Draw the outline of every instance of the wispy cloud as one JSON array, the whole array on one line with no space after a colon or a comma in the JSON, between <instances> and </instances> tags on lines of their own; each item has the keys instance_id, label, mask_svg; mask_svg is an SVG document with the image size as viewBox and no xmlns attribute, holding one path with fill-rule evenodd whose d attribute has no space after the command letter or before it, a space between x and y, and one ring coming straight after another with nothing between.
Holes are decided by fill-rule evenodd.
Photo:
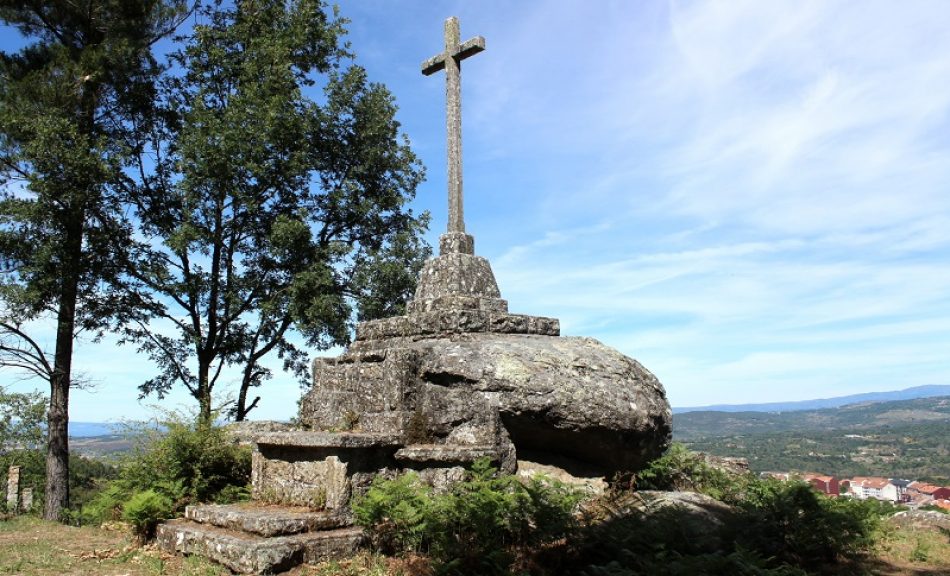
<instances>
[{"instance_id":1,"label":"wispy cloud","mask_svg":"<svg viewBox=\"0 0 950 576\"><path fill-rule=\"evenodd\" d=\"M664 381L674 405L795 399L947 381L950 363L950 118L950 5L942 1L870 2L721 0L653 2L559 0L540 3L431 1L383 2L342 2L343 14L352 18L353 47L374 78L388 83L401 107L400 117L429 170L429 182L420 190L418 206L435 211L433 240L444 224L444 126L441 79L421 78L418 63L439 50L442 20L453 13L461 18L463 36L486 35L488 51L463 64L466 214L479 253L489 257L512 311L561 317L564 334L593 336L642 361ZM291 379L270 387L265 405L281 404L289 417L299 390ZM94 373L98 363L141 362L126 348L86 363Z\"/></svg>"}]
</instances>

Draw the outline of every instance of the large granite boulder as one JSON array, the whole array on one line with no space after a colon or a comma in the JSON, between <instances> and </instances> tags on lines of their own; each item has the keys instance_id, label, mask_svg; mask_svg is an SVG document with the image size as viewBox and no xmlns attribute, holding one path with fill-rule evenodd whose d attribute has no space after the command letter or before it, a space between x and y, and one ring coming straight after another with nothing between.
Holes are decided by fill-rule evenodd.
<instances>
[{"instance_id":1,"label":"large granite boulder","mask_svg":"<svg viewBox=\"0 0 950 576\"><path fill-rule=\"evenodd\" d=\"M520 458L557 465L571 472L586 476L607 475L617 471L640 469L648 461L659 456L668 445L671 431L671 415L664 391L657 378L636 361L593 339L519 334L471 333L409 342L406 347L419 352L418 379L428 385L442 386L449 390L463 390L484 397L499 414Z\"/></svg>"},{"instance_id":2,"label":"large granite boulder","mask_svg":"<svg viewBox=\"0 0 950 576\"><path fill-rule=\"evenodd\" d=\"M671 438L671 412L661 382L638 362L591 338L561 337L558 319L509 313L487 260L474 255L474 239L465 233L451 232L440 237L440 256L426 262L414 298L404 316L359 323L356 340L341 357L317 359L314 364L314 385L301 402L299 421L315 430L365 432L395 435L406 445L431 444L447 449L489 449L502 469L514 472L515 458L558 467L576 476L593 477L636 471L665 451Z\"/></svg>"}]
</instances>

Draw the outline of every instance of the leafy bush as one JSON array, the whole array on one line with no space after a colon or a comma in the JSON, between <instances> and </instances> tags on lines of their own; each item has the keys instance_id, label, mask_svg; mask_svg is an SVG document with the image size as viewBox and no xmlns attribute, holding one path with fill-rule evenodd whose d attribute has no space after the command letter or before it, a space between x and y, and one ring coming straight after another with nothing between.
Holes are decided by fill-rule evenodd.
<instances>
[{"instance_id":1,"label":"leafy bush","mask_svg":"<svg viewBox=\"0 0 950 576\"><path fill-rule=\"evenodd\" d=\"M883 516L894 509L873 500L832 499L817 492L804 482L783 482L771 479L758 481L750 486L748 498L739 504L741 510L736 529L738 539L745 545L779 561L807 568L816 568L843 558L855 558L873 547Z\"/></svg>"},{"instance_id":2,"label":"leafy bush","mask_svg":"<svg viewBox=\"0 0 950 576\"><path fill-rule=\"evenodd\" d=\"M145 490L161 484L168 486L181 482L182 496L192 501L213 501L223 490L233 486L246 486L250 479L250 448L236 444L223 428L212 424L190 421L178 415L172 415L161 423L161 428L152 427L144 432L143 438L129 459L123 464L120 480L132 489Z\"/></svg>"},{"instance_id":3,"label":"leafy bush","mask_svg":"<svg viewBox=\"0 0 950 576\"><path fill-rule=\"evenodd\" d=\"M250 477L250 449L236 444L220 426L189 422L178 416L167 418L160 426L148 425L140 434L140 440L135 450L121 463L119 475L89 503L82 508L77 518L83 523L94 523L125 518L129 503L137 494L150 493L170 502L168 518L180 513L188 503L213 501L223 503L246 499L250 495L247 487ZM154 498L150 497L149 503L155 503Z\"/></svg>"},{"instance_id":4,"label":"leafy bush","mask_svg":"<svg viewBox=\"0 0 950 576\"><path fill-rule=\"evenodd\" d=\"M131 524L136 535L143 541L153 538L158 524L174 515L173 504L171 498L150 489L134 493L124 505L122 514L122 518Z\"/></svg>"},{"instance_id":5,"label":"leafy bush","mask_svg":"<svg viewBox=\"0 0 950 576\"><path fill-rule=\"evenodd\" d=\"M352 507L357 523L370 529L370 533L374 547L386 553L419 552L431 537L432 516L434 508L431 488L420 480L415 472L408 472L393 479L377 478L370 489L361 497L355 499Z\"/></svg>"},{"instance_id":6,"label":"leafy bush","mask_svg":"<svg viewBox=\"0 0 950 576\"><path fill-rule=\"evenodd\" d=\"M709 465L700 454L690 451L682 444L674 442L664 455L650 463L648 467L636 475L636 488L641 490L690 491L702 493L724 502L735 503L742 499L749 484L755 481L754 475L733 473Z\"/></svg>"},{"instance_id":7,"label":"leafy bush","mask_svg":"<svg viewBox=\"0 0 950 576\"><path fill-rule=\"evenodd\" d=\"M444 494L434 494L415 474L409 473L391 480L377 479L369 491L354 502L353 507L357 522L368 529L375 545L386 551L403 553L424 551L429 553L441 574L508 574L513 560L518 552L564 537L576 527L572 511L583 495L559 482L538 478L523 484L515 477L498 473L485 458L474 463L465 480Z\"/></svg>"},{"instance_id":8,"label":"leafy bush","mask_svg":"<svg viewBox=\"0 0 950 576\"><path fill-rule=\"evenodd\" d=\"M874 500L860 501L830 498L813 490L808 484L757 478L750 474L736 474L710 466L701 455L690 453L679 444L637 476L637 487L664 490L690 490L706 494L732 505L733 514L721 516L718 524L684 509L670 508L644 514L629 503L638 501L638 494L614 492L603 497L602 508L611 512L607 517L584 527L573 543L575 554L570 560L571 572L589 576L620 575L682 576L698 574L798 575L819 572L843 560L855 560L870 550L881 534L883 518L896 510L893 506Z\"/></svg>"}]
</instances>

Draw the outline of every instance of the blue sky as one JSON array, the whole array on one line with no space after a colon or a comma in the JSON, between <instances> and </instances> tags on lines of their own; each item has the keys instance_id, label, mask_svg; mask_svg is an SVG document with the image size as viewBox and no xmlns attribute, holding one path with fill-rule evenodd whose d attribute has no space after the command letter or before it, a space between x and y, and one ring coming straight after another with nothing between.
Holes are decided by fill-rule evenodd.
<instances>
[{"instance_id":1,"label":"blue sky","mask_svg":"<svg viewBox=\"0 0 950 576\"><path fill-rule=\"evenodd\" d=\"M594 337L640 361L663 381L673 406L794 400L950 382L950 34L950 4L943 2L646 2L616 1L474 2L354 0L341 2L357 61L395 94L403 127L429 172L415 205L432 211L431 244L446 227L444 77L420 75L420 62L442 50L442 21L451 14L460 17L463 40L481 34L488 49L464 62L462 75L466 226L476 239L476 252L489 259L512 312L560 317L563 335ZM97 387L71 395L72 420L84 421L143 417L148 409L136 400L136 385L152 374L148 360L106 342L80 344L75 364ZM279 375L264 388L256 419L285 419L294 415L300 389L290 377ZM18 390L42 384L20 382Z\"/></svg>"}]
</instances>

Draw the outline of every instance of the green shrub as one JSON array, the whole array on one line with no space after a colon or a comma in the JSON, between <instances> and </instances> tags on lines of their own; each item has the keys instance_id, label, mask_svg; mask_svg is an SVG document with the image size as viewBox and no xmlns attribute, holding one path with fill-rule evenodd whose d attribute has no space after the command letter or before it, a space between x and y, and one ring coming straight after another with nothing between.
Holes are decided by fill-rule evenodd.
<instances>
[{"instance_id":1,"label":"green shrub","mask_svg":"<svg viewBox=\"0 0 950 576\"><path fill-rule=\"evenodd\" d=\"M156 430L153 426L141 435L141 440L131 456L123 464L119 482L134 490L145 490L162 483L169 485L181 483L182 497L190 501L206 502L215 500L221 491L236 486L247 486L250 479L250 448L236 444L222 427L188 420L178 415L172 415L161 423L161 429Z\"/></svg>"},{"instance_id":2,"label":"green shrub","mask_svg":"<svg viewBox=\"0 0 950 576\"><path fill-rule=\"evenodd\" d=\"M883 517L889 509L876 501L841 498L833 499L818 493L806 483L762 480L751 485L748 498L739 504L741 511L736 526L736 537L740 542L766 556L791 565L812 569L846 558L855 558L866 552L874 545Z\"/></svg>"},{"instance_id":3,"label":"green shrub","mask_svg":"<svg viewBox=\"0 0 950 576\"><path fill-rule=\"evenodd\" d=\"M355 500L353 508L357 522L367 528L375 545L384 551L401 553L422 551L429 553L441 574L508 574L513 560L518 553L568 535L576 527L572 511L583 495L559 482L537 478L527 483L521 483L515 477L498 473L485 458L474 463L465 480L455 485L446 494L435 494L411 472L391 480L378 479L365 495Z\"/></svg>"},{"instance_id":4,"label":"green shrub","mask_svg":"<svg viewBox=\"0 0 950 576\"><path fill-rule=\"evenodd\" d=\"M216 426L189 422L180 417L170 417L159 426L152 424L140 428L136 448L120 464L117 478L112 481L74 515L76 523L89 524L126 518L129 505L138 494L151 494L149 502L169 502L168 517L172 517L182 512L187 504L197 502L228 503L249 498L250 448L236 445L222 428ZM150 537L150 530L139 533Z\"/></svg>"},{"instance_id":5,"label":"green shrub","mask_svg":"<svg viewBox=\"0 0 950 576\"><path fill-rule=\"evenodd\" d=\"M376 478L371 488L362 496L355 499L352 507L357 523L370 529L370 534L374 547L385 553L419 552L431 537L432 514L433 506L431 488L423 483L415 473L408 472L393 479Z\"/></svg>"},{"instance_id":6,"label":"green shrub","mask_svg":"<svg viewBox=\"0 0 950 576\"><path fill-rule=\"evenodd\" d=\"M173 516L173 503L170 498L153 490L147 490L134 493L124 505L122 514L122 518L131 524L136 535L143 541L154 537L156 527L161 522Z\"/></svg>"},{"instance_id":7,"label":"green shrub","mask_svg":"<svg viewBox=\"0 0 950 576\"><path fill-rule=\"evenodd\" d=\"M736 474L709 465L700 454L688 450L683 444L673 443L664 455L650 463L648 467L636 475L636 488L641 490L688 491L703 493L723 502L734 503L742 499L749 484L757 479L751 474Z\"/></svg>"}]
</instances>

